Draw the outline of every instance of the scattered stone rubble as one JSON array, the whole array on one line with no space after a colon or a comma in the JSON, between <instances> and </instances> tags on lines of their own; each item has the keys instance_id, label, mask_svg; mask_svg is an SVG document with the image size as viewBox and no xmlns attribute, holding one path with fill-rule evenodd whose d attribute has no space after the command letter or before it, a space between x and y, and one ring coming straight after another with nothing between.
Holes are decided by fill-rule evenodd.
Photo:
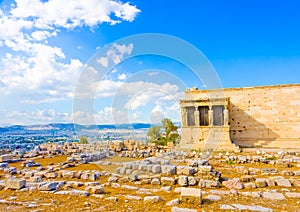
<instances>
[{"instance_id":1,"label":"scattered stone rubble","mask_svg":"<svg viewBox=\"0 0 300 212\"><path fill-rule=\"evenodd\" d=\"M123 150L122 148L117 151L105 150L95 152L75 153L70 154L65 163L51 164L44 167L30 158L23 161L20 169L15 168L11 162L0 162L0 170L5 175L4 180L0 181L0 190L14 190L22 192L50 192L58 195L85 196L93 196L109 202L118 202L121 196L109 196L106 189L121 189L131 193L123 196L126 201L138 201L155 204L162 202L167 206L172 207L172 211L197 211L197 207L212 202L219 203L219 210L273 211L273 208L259 205L245 205L238 202L238 198L254 198L274 202L288 199L294 201L300 200L300 170L290 168L300 168L300 158L298 153L283 153L279 152L270 154L260 152L255 155L244 156L231 153L222 153L214 155L211 159L217 160L233 172L235 177L222 177L222 171L210 164L210 159L201 159L200 155L174 151L153 151L153 154L145 150L142 157L140 151L135 148ZM124 158L129 151L131 156L142 158L136 161L120 163L115 173L95 170L68 170L68 168L82 164L98 162L104 164L101 160L107 157L118 155ZM176 194L178 198L166 202L160 192ZM222 204L222 200L227 199L229 195L236 198L236 203ZM183 208L179 206L183 202L190 204L192 208ZM0 200L0 204L13 204L11 200ZM107 179L105 183L100 184L98 181L103 178ZM34 203L25 205L34 207ZM255 167L251 167L251 164L261 166ZM150 184L151 188L143 187ZM263 167L266 163L270 166ZM109 166L110 162L105 164Z\"/></svg>"}]
</instances>

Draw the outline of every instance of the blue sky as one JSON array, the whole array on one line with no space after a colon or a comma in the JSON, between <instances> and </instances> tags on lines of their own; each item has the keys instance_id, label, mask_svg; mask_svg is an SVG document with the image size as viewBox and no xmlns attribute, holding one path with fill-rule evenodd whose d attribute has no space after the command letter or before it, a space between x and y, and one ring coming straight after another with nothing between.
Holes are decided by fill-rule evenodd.
<instances>
[{"instance_id":1,"label":"blue sky","mask_svg":"<svg viewBox=\"0 0 300 212\"><path fill-rule=\"evenodd\" d=\"M90 0L70 1L50 0L46 1L30 0L4 1L0 3L0 98L2 102L0 106L0 125L25 124L36 124L54 122L73 122L75 116L81 123L89 123L87 117L92 115L96 123L149 122L158 122L161 117L169 117L178 122L180 115L178 100L183 97L184 88L196 86L203 90L205 84L197 79L185 65L166 57L146 55L135 57L117 64L104 80L90 83L98 93L93 98L94 104L94 114L85 114L81 111L73 111L74 93L79 78L85 67L103 47L127 36L143 33L159 33L175 36L188 42L201 51L215 68L223 87L237 87L296 83L300 83L300 12L299 14L300 2L295 0L279 1L262 1L214 0L208 1L188 0L184 1L156 0L147 1L143 0L122 1L106 0ZM126 54L130 55L136 47L124 46L116 46L121 58ZM121 88L127 92L123 95L117 95ZM145 86L150 89L144 91Z\"/></svg>"}]
</instances>

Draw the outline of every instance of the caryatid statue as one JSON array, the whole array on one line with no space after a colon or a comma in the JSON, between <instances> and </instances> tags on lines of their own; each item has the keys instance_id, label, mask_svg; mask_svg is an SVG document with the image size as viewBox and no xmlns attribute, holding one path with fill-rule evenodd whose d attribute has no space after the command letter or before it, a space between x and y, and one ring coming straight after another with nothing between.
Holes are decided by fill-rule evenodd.
<instances>
[{"instance_id":1,"label":"caryatid statue","mask_svg":"<svg viewBox=\"0 0 300 212\"><path fill-rule=\"evenodd\" d=\"M227 126L228 126L229 120L229 113L227 108L225 105L225 108L223 112L224 116L224 125Z\"/></svg>"},{"instance_id":2,"label":"caryatid statue","mask_svg":"<svg viewBox=\"0 0 300 212\"><path fill-rule=\"evenodd\" d=\"M187 109L186 108L182 108L181 113L182 126L187 126Z\"/></svg>"},{"instance_id":3,"label":"caryatid statue","mask_svg":"<svg viewBox=\"0 0 300 212\"><path fill-rule=\"evenodd\" d=\"M210 108L208 112L209 124L209 126L213 126L213 110Z\"/></svg>"}]
</instances>

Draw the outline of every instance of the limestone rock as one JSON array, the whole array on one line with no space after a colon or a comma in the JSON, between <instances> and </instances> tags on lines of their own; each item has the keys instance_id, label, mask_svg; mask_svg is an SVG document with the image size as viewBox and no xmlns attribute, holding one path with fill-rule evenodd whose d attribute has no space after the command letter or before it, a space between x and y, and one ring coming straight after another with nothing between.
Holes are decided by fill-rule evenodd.
<instances>
[{"instance_id":1,"label":"limestone rock","mask_svg":"<svg viewBox=\"0 0 300 212\"><path fill-rule=\"evenodd\" d=\"M300 187L300 179L291 178L289 179L293 186L298 187Z\"/></svg>"},{"instance_id":2,"label":"limestone rock","mask_svg":"<svg viewBox=\"0 0 300 212\"><path fill-rule=\"evenodd\" d=\"M189 176L188 179L188 184L189 186L193 186L197 184L197 181L195 177L193 177Z\"/></svg>"},{"instance_id":3,"label":"limestone rock","mask_svg":"<svg viewBox=\"0 0 300 212\"><path fill-rule=\"evenodd\" d=\"M255 181L256 185L258 188L262 188L267 187L267 182L265 178L257 178Z\"/></svg>"},{"instance_id":4,"label":"limestone rock","mask_svg":"<svg viewBox=\"0 0 300 212\"><path fill-rule=\"evenodd\" d=\"M102 185L99 185L95 186L89 186L84 189L90 193L95 194L104 194L105 192L105 190L103 186Z\"/></svg>"},{"instance_id":5,"label":"limestone rock","mask_svg":"<svg viewBox=\"0 0 300 212\"><path fill-rule=\"evenodd\" d=\"M172 212L197 212L197 210L195 209L184 208L180 208L175 206L172 207Z\"/></svg>"},{"instance_id":6,"label":"limestone rock","mask_svg":"<svg viewBox=\"0 0 300 212\"><path fill-rule=\"evenodd\" d=\"M176 187L174 190L175 193L181 193L181 189L185 187Z\"/></svg>"},{"instance_id":7,"label":"limestone rock","mask_svg":"<svg viewBox=\"0 0 300 212\"><path fill-rule=\"evenodd\" d=\"M85 182L84 185L87 186L96 186L101 184L98 182Z\"/></svg>"},{"instance_id":8,"label":"limestone rock","mask_svg":"<svg viewBox=\"0 0 300 212\"><path fill-rule=\"evenodd\" d=\"M232 206L233 206L239 210L239 211L243 211L247 210L252 211L269 212L270 212L274 211L270 208L266 208L261 206L255 206L257 205L250 206L238 204L232 204Z\"/></svg>"},{"instance_id":9,"label":"limestone rock","mask_svg":"<svg viewBox=\"0 0 300 212\"><path fill-rule=\"evenodd\" d=\"M276 186L274 181L271 179L266 179L267 185L267 186L272 187L272 186Z\"/></svg>"},{"instance_id":10,"label":"limestone rock","mask_svg":"<svg viewBox=\"0 0 300 212\"><path fill-rule=\"evenodd\" d=\"M267 191L263 193L262 196L267 199L272 200L284 200L285 198L283 194L282 193L274 192L267 192Z\"/></svg>"},{"instance_id":11,"label":"limestone rock","mask_svg":"<svg viewBox=\"0 0 300 212\"><path fill-rule=\"evenodd\" d=\"M253 182L248 182L250 183L246 183L244 184L245 188L249 189L253 189L257 187L255 183Z\"/></svg>"},{"instance_id":12,"label":"limestone rock","mask_svg":"<svg viewBox=\"0 0 300 212\"><path fill-rule=\"evenodd\" d=\"M152 172L155 173L161 173L162 170L160 165L153 165L152 168Z\"/></svg>"},{"instance_id":13,"label":"limestone rock","mask_svg":"<svg viewBox=\"0 0 300 212\"><path fill-rule=\"evenodd\" d=\"M8 178L6 181L6 188L10 189L14 189L18 190L25 187L26 185L26 181L25 179L15 178Z\"/></svg>"},{"instance_id":14,"label":"limestone rock","mask_svg":"<svg viewBox=\"0 0 300 212\"><path fill-rule=\"evenodd\" d=\"M294 192L286 192L285 195L290 198L293 198L300 199L300 193Z\"/></svg>"},{"instance_id":15,"label":"limestone rock","mask_svg":"<svg viewBox=\"0 0 300 212\"><path fill-rule=\"evenodd\" d=\"M162 165L161 168L162 168L162 172L163 174L174 175L176 174L176 166L174 165Z\"/></svg>"},{"instance_id":16,"label":"limestone rock","mask_svg":"<svg viewBox=\"0 0 300 212\"><path fill-rule=\"evenodd\" d=\"M138 180L138 179L137 175L133 174L130 174L128 177L130 181L134 181L133 182Z\"/></svg>"},{"instance_id":17,"label":"limestone rock","mask_svg":"<svg viewBox=\"0 0 300 212\"><path fill-rule=\"evenodd\" d=\"M160 190L163 191L169 192L173 189L172 188L171 186L164 186L163 188L162 186Z\"/></svg>"},{"instance_id":18,"label":"limestone rock","mask_svg":"<svg viewBox=\"0 0 300 212\"><path fill-rule=\"evenodd\" d=\"M56 190L56 188L58 184L57 182L43 182L45 183L40 183L38 187L38 190L41 191L49 191Z\"/></svg>"},{"instance_id":19,"label":"limestone rock","mask_svg":"<svg viewBox=\"0 0 300 212\"><path fill-rule=\"evenodd\" d=\"M211 180L207 180L201 179L199 182L199 187L204 188L219 188L220 186L220 182L218 181Z\"/></svg>"},{"instance_id":20,"label":"limestone rock","mask_svg":"<svg viewBox=\"0 0 300 212\"><path fill-rule=\"evenodd\" d=\"M61 194L65 195L78 196L89 196L89 192L80 190L77 190L73 189L75 190L60 191L55 192L54 194Z\"/></svg>"},{"instance_id":21,"label":"limestone rock","mask_svg":"<svg viewBox=\"0 0 300 212\"><path fill-rule=\"evenodd\" d=\"M28 181L31 182L42 182L43 180L41 176L33 176L31 177L30 177Z\"/></svg>"},{"instance_id":22,"label":"limestone rock","mask_svg":"<svg viewBox=\"0 0 300 212\"><path fill-rule=\"evenodd\" d=\"M205 199L208 199L210 201L217 201L221 199L221 196L215 195L208 195L208 197L207 195Z\"/></svg>"},{"instance_id":23,"label":"limestone rock","mask_svg":"<svg viewBox=\"0 0 300 212\"><path fill-rule=\"evenodd\" d=\"M108 182L117 182L119 178L115 176L110 177L108 178Z\"/></svg>"},{"instance_id":24,"label":"limestone rock","mask_svg":"<svg viewBox=\"0 0 300 212\"><path fill-rule=\"evenodd\" d=\"M196 199L196 201L200 204L202 204L202 193L200 189L192 188L181 188L181 193L180 200L183 201L191 200L192 198L192 200Z\"/></svg>"},{"instance_id":25,"label":"limestone rock","mask_svg":"<svg viewBox=\"0 0 300 212\"><path fill-rule=\"evenodd\" d=\"M241 195L244 196L255 198L259 198L263 195L259 192L240 192Z\"/></svg>"},{"instance_id":26,"label":"limestone rock","mask_svg":"<svg viewBox=\"0 0 300 212\"><path fill-rule=\"evenodd\" d=\"M125 189L134 190L138 190L139 188L134 186L124 185L122 185L121 188Z\"/></svg>"},{"instance_id":27,"label":"limestone rock","mask_svg":"<svg viewBox=\"0 0 300 212\"><path fill-rule=\"evenodd\" d=\"M242 189L244 188L244 185L237 179L232 179L234 180L230 180L222 182L222 183L226 188L231 189L239 189L237 190Z\"/></svg>"},{"instance_id":28,"label":"limestone rock","mask_svg":"<svg viewBox=\"0 0 300 212\"><path fill-rule=\"evenodd\" d=\"M161 183L164 185L175 185L176 184L176 180L174 178L170 177L161 177Z\"/></svg>"},{"instance_id":29,"label":"limestone rock","mask_svg":"<svg viewBox=\"0 0 300 212\"><path fill-rule=\"evenodd\" d=\"M161 197L159 196L145 196L144 199L145 202L149 202L154 203L162 201Z\"/></svg>"},{"instance_id":30,"label":"limestone rock","mask_svg":"<svg viewBox=\"0 0 300 212\"><path fill-rule=\"evenodd\" d=\"M202 173L211 172L212 168L212 166L204 165L200 166L198 166L198 169L200 173Z\"/></svg>"},{"instance_id":31,"label":"limestone rock","mask_svg":"<svg viewBox=\"0 0 300 212\"><path fill-rule=\"evenodd\" d=\"M125 197L126 200L132 200L139 201L143 199L139 196L127 195Z\"/></svg>"},{"instance_id":32,"label":"limestone rock","mask_svg":"<svg viewBox=\"0 0 300 212\"><path fill-rule=\"evenodd\" d=\"M47 173L46 173L43 175L47 178L55 178L59 175L55 172L49 172Z\"/></svg>"},{"instance_id":33,"label":"limestone rock","mask_svg":"<svg viewBox=\"0 0 300 212\"><path fill-rule=\"evenodd\" d=\"M277 186L286 187L291 187L292 186L289 180L287 179L275 179L275 182Z\"/></svg>"},{"instance_id":34,"label":"limestone rock","mask_svg":"<svg viewBox=\"0 0 300 212\"><path fill-rule=\"evenodd\" d=\"M221 205L220 206L220 210L234 210L237 209L229 205L223 204Z\"/></svg>"},{"instance_id":35,"label":"limestone rock","mask_svg":"<svg viewBox=\"0 0 300 212\"><path fill-rule=\"evenodd\" d=\"M117 202L118 201L118 197L110 196L112 197L108 197L104 199L108 201Z\"/></svg>"},{"instance_id":36,"label":"limestone rock","mask_svg":"<svg viewBox=\"0 0 300 212\"><path fill-rule=\"evenodd\" d=\"M212 194L223 195L229 195L230 193L230 191L216 190L210 190L211 195Z\"/></svg>"},{"instance_id":37,"label":"limestone rock","mask_svg":"<svg viewBox=\"0 0 300 212\"><path fill-rule=\"evenodd\" d=\"M241 181L244 182L249 182L254 180L254 177L250 175L242 175L241 177Z\"/></svg>"},{"instance_id":38,"label":"limestone rock","mask_svg":"<svg viewBox=\"0 0 300 212\"><path fill-rule=\"evenodd\" d=\"M177 166L177 175L189 175L187 176L191 175L194 175L196 172L195 168L187 166Z\"/></svg>"},{"instance_id":39,"label":"limestone rock","mask_svg":"<svg viewBox=\"0 0 300 212\"><path fill-rule=\"evenodd\" d=\"M166 206L170 206L179 205L180 204L180 200L177 198L175 199L174 199L166 203Z\"/></svg>"},{"instance_id":40,"label":"limestone rock","mask_svg":"<svg viewBox=\"0 0 300 212\"><path fill-rule=\"evenodd\" d=\"M261 173L270 174L274 173L278 173L278 170L274 168L262 168L261 171Z\"/></svg>"},{"instance_id":41,"label":"limestone rock","mask_svg":"<svg viewBox=\"0 0 300 212\"><path fill-rule=\"evenodd\" d=\"M184 175L180 175L178 179L178 184L181 186L188 186L188 177Z\"/></svg>"},{"instance_id":42,"label":"limestone rock","mask_svg":"<svg viewBox=\"0 0 300 212\"><path fill-rule=\"evenodd\" d=\"M161 183L159 178L153 178L151 182L152 185L160 185Z\"/></svg>"}]
</instances>

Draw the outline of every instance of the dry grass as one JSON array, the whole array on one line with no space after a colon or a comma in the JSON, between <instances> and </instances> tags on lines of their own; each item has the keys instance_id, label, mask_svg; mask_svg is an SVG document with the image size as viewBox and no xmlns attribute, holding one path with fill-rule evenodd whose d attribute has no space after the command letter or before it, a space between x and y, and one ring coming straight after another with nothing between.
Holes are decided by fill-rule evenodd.
<instances>
[{"instance_id":1,"label":"dry grass","mask_svg":"<svg viewBox=\"0 0 300 212\"><path fill-rule=\"evenodd\" d=\"M166 202L176 198L180 198L180 194L172 192L169 193L162 191L151 194L161 196L162 201L157 203L146 203L143 201L125 200L125 195L135 195L143 198L147 194L137 194L136 191L125 189L106 186L106 192L102 198L91 196L87 197L64 195L57 195L52 193L32 192L26 192L6 190L0 191L0 199L9 200L10 197L17 197L10 202L25 203L35 202L39 207L27 208L27 204L19 206L16 204L0 204L0 211L88 211L116 211L125 212L130 211L143 212L148 211L152 212L161 211L171 211L172 206L166 206ZM283 201L268 201L262 198L256 198L228 195L223 195L221 200L214 202L204 199L209 193L210 189L201 189L208 193L203 195L204 203L200 206L195 202L182 202L178 207L198 209L198 211L219 211L220 204L233 204L256 205L274 209L274 211L296 211L299 207L298 200L287 198ZM245 166L245 168L253 167L257 168L274 167L273 165L259 164L243 164L229 165L225 163L221 163L216 160L212 160L213 167L217 170L222 172L222 176L231 178L242 176L234 170L234 166L238 165ZM115 171L116 165L99 165L95 164L82 164L67 170L98 170ZM65 156L58 156L54 158L39 158L34 161L46 166L51 163L56 164L67 161ZM118 163L137 160L136 159L112 157L104 160L114 163ZM153 188L160 189L162 186L146 185L136 185L133 183L127 183L125 184L145 188ZM111 196L118 197L118 202L108 201L104 199ZM269 189L275 189L283 194L287 192L280 187L266 188ZM107 182L107 177L102 176L98 181L102 184ZM288 189L294 192L300 192L300 187L293 187ZM21 165L21 162L9 165L17 167ZM283 170L299 170L299 168L286 168ZM252 191L263 191L267 189L251 189ZM223 187L217 190L229 190ZM69 180L86 181L78 179L71 179ZM84 189L84 187L74 188L75 189ZM3 180L3 172L0 174ZM268 176L259 176L263 178ZM60 177L56 180L62 180ZM250 191L245 189L242 191ZM89 206L85 205L89 202Z\"/></svg>"}]
</instances>

